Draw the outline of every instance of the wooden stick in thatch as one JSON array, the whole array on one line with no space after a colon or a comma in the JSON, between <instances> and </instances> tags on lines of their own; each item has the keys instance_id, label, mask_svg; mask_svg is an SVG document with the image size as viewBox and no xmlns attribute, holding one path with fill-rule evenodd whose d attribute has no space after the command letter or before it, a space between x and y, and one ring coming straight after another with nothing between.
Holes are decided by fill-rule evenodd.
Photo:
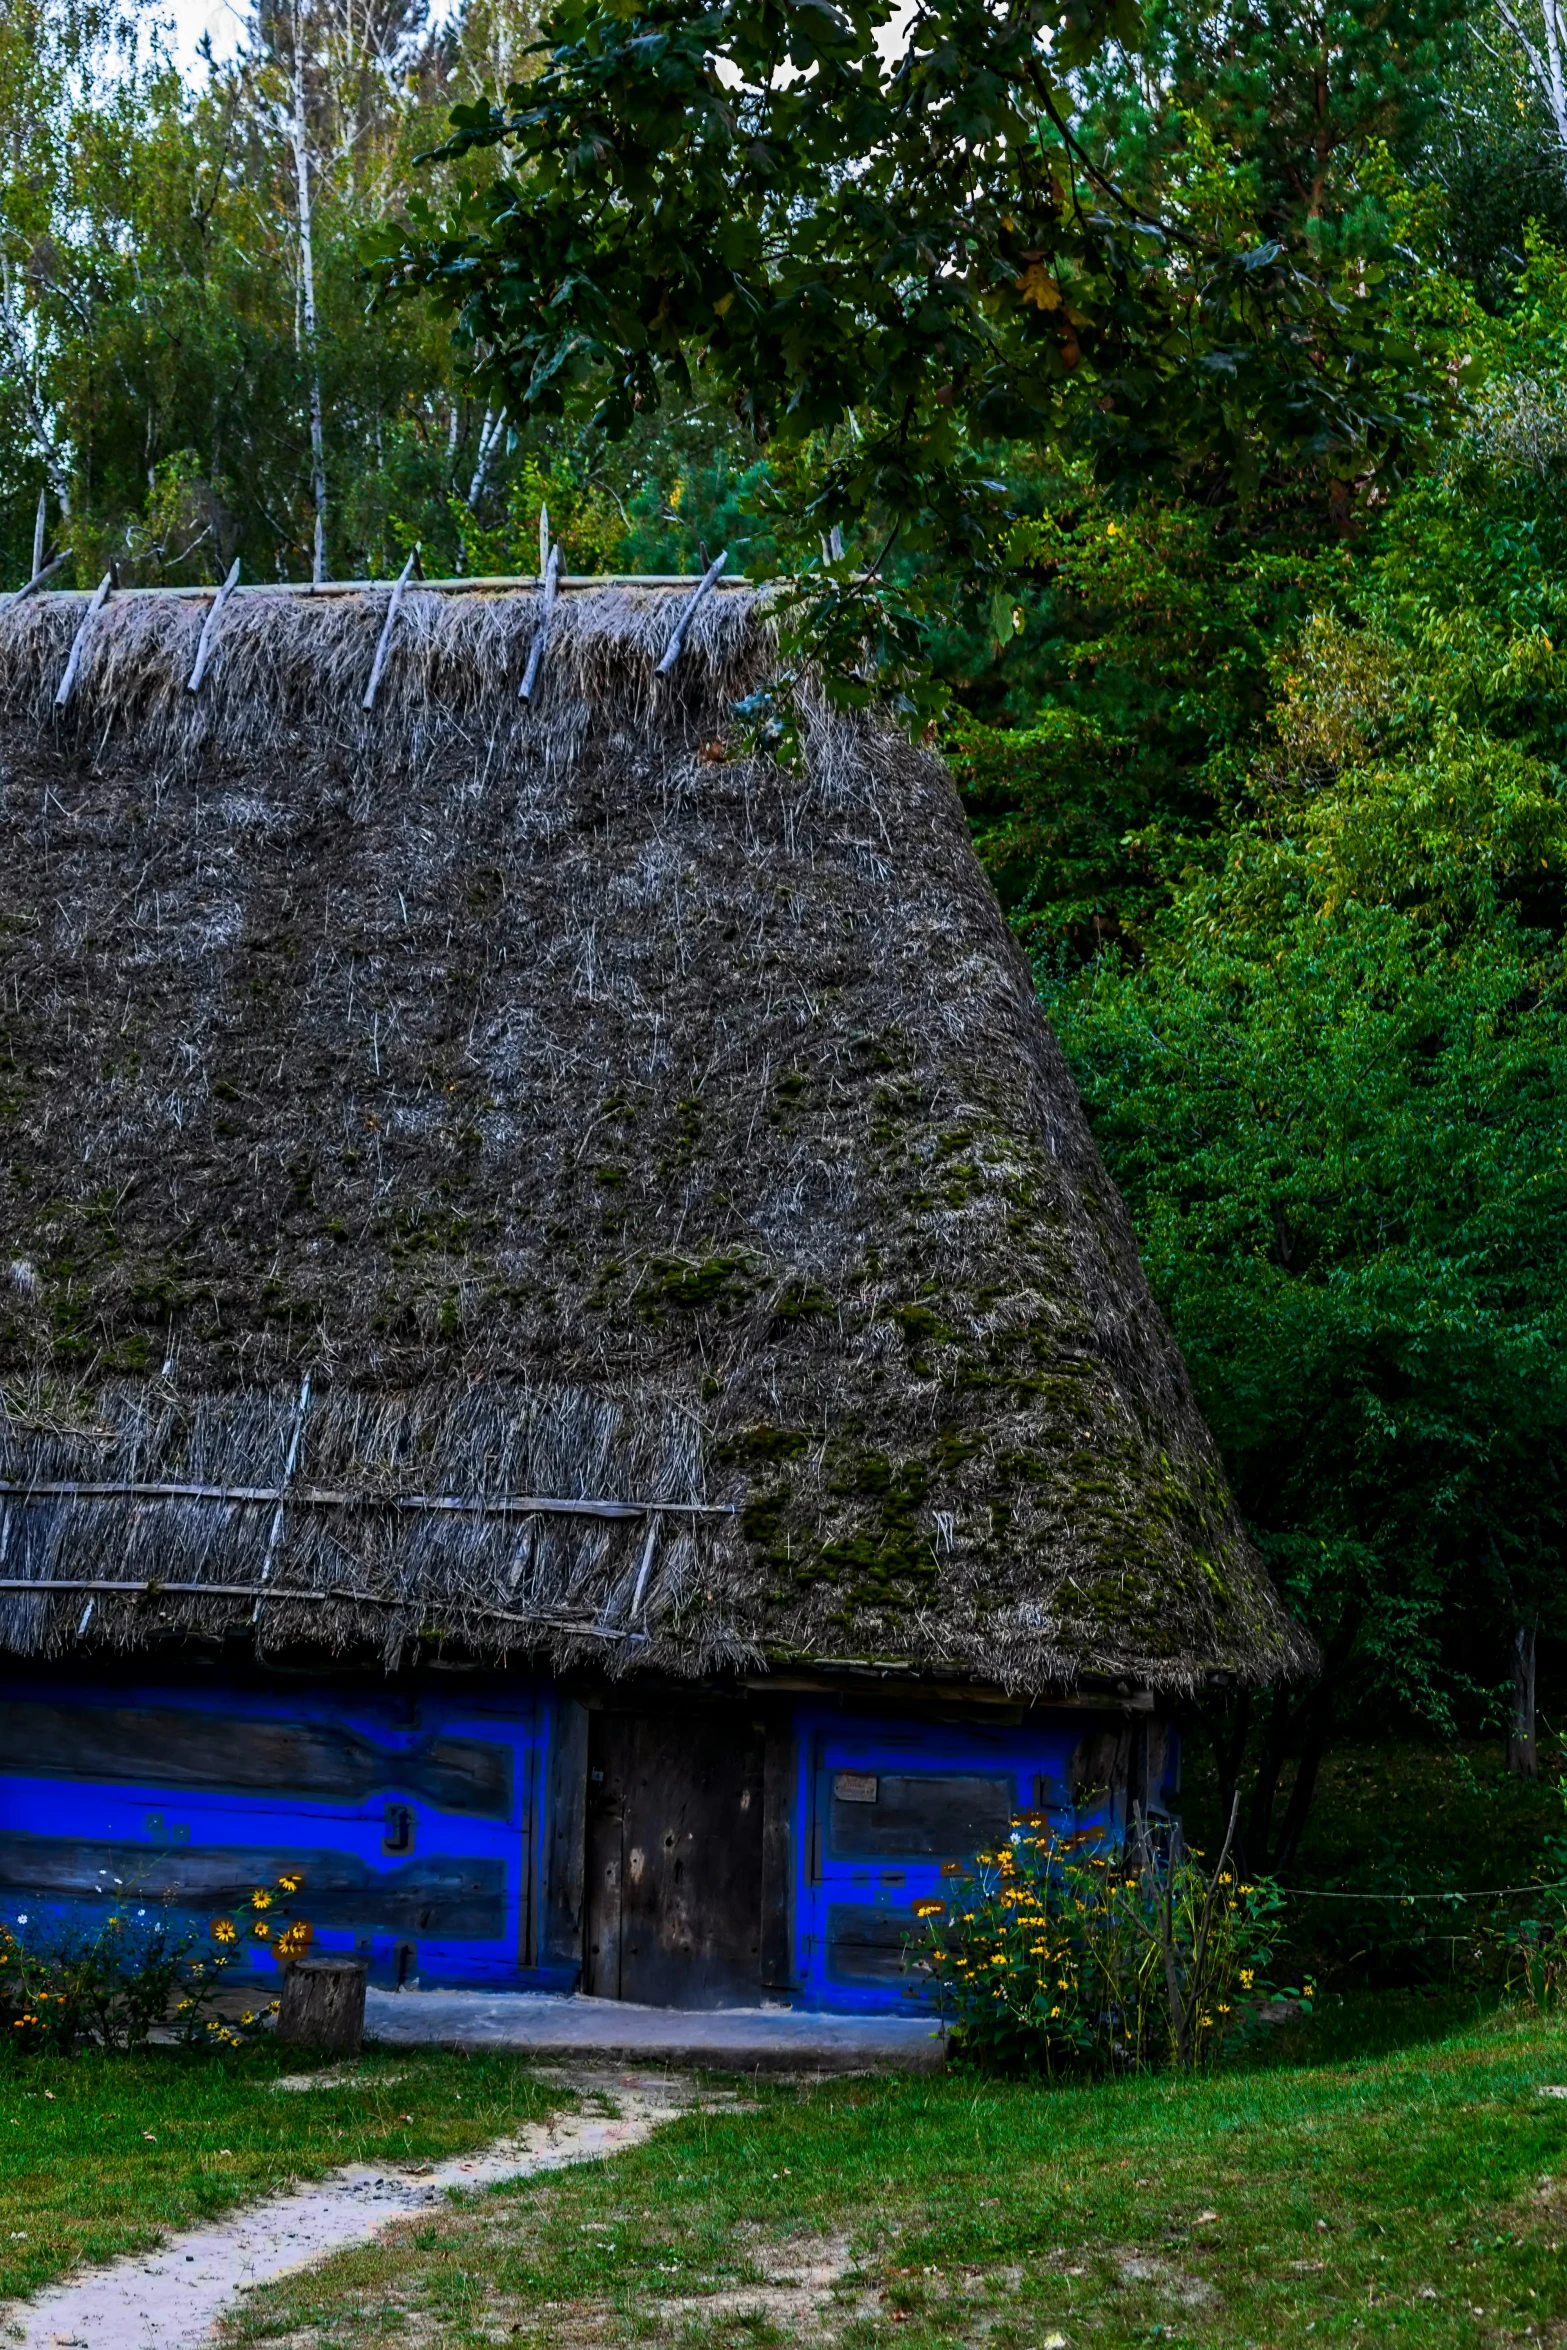
<instances>
[{"instance_id":1,"label":"wooden stick in thatch","mask_svg":"<svg viewBox=\"0 0 1567 2350\"><path fill-rule=\"evenodd\" d=\"M241 569L240 559L236 557L203 623L194 666L186 690L192 694L198 692L208 665L219 619L225 605L238 583Z\"/></svg>"},{"instance_id":2,"label":"wooden stick in thatch","mask_svg":"<svg viewBox=\"0 0 1567 2350\"><path fill-rule=\"evenodd\" d=\"M147 1601L200 1597L210 1599L255 1599L258 1611L262 1598L271 1603L341 1605L403 1609L410 1605L408 1593L377 1593L354 1586L311 1586L238 1584L163 1579L59 1578L0 1577L0 1591L13 1591L43 1598L52 1594L87 1591L110 1596L128 1596ZM528 1614L470 1601L464 1611L474 1618L524 1627L554 1629L576 1636L615 1640L627 1637L627 1626L607 1626L596 1620L557 1612ZM80 1628L84 1629L94 1604L90 1601Z\"/></svg>"},{"instance_id":3,"label":"wooden stick in thatch","mask_svg":"<svg viewBox=\"0 0 1567 2350\"><path fill-rule=\"evenodd\" d=\"M55 697L56 707L64 708L71 699L88 638L95 620L107 599L113 583L112 569L106 573L93 594L73 641L66 669Z\"/></svg>"},{"instance_id":4,"label":"wooden stick in thatch","mask_svg":"<svg viewBox=\"0 0 1567 2350\"><path fill-rule=\"evenodd\" d=\"M659 1523L656 1515L649 1518L645 1542L627 1620L628 1628L635 1625L644 1602L644 1597L652 1566Z\"/></svg>"},{"instance_id":5,"label":"wooden stick in thatch","mask_svg":"<svg viewBox=\"0 0 1567 2350\"><path fill-rule=\"evenodd\" d=\"M539 573L541 578L547 571L552 542L547 504L541 502L539 521Z\"/></svg>"},{"instance_id":6,"label":"wooden stick in thatch","mask_svg":"<svg viewBox=\"0 0 1567 2350\"><path fill-rule=\"evenodd\" d=\"M47 515L47 487L40 491L36 515L31 576L35 577L42 571L46 541Z\"/></svg>"},{"instance_id":7,"label":"wooden stick in thatch","mask_svg":"<svg viewBox=\"0 0 1567 2350\"><path fill-rule=\"evenodd\" d=\"M265 1584L270 1578L274 1561L284 1531L284 1507L287 1489L293 1479L306 1417L309 1409L311 1381L308 1371L304 1376L295 1412L276 1502L260 1572L260 1580ZM259 1597L252 1611L252 1625L260 1622L262 1602Z\"/></svg>"},{"instance_id":8,"label":"wooden stick in thatch","mask_svg":"<svg viewBox=\"0 0 1567 2350\"><path fill-rule=\"evenodd\" d=\"M35 566L34 572L26 583L7 599L8 606L17 604L32 594L57 572L69 560L69 550L64 550L40 567Z\"/></svg>"},{"instance_id":9,"label":"wooden stick in thatch","mask_svg":"<svg viewBox=\"0 0 1567 2350\"><path fill-rule=\"evenodd\" d=\"M286 1498L291 1506L314 1508L374 1507L418 1514L463 1514L487 1517L518 1515L556 1515L596 1519L645 1518L648 1514L697 1517L737 1515L736 1504L586 1497L564 1498L511 1494L482 1496L396 1493L369 1486L361 1488L255 1487L144 1480L0 1480L0 1496L23 1501L63 1499L199 1500L228 1505L273 1505Z\"/></svg>"},{"instance_id":10,"label":"wooden stick in thatch","mask_svg":"<svg viewBox=\"0 0 1567 2350\"><path fill-rule=\"evenodd\" d=\"M386 617L378 643L370 677L362 702L362 708L368 713L373 707L387 661L392 634L398 613L420 551L414 547L393 589Z\"/></svg>"},{"instance_id":11,"label":"wooden stick in thatch","mask_svg":"<svg viewBox=\"0 0 1567 2350\"><path fill-rule=\"evenodd\" d=\"M530 702L538 678L550 625L551 617L558 593L560 549L558 543L550 547L543 571L543 591L541 617L534 637L524 675L519 688L519 699Z\"/></svg>"},{"instance_id":12,"label":"wooden stick in thatch","mask_svg":"<svg viewBox=\"0 0 1567 2350\"><path fill-rule=\"evenodd\" d=\"M716 584L727 563L727 550L723 550L709 567L681 612L655 673L662 676L672 669L679 657L687 630L703 600Z\"/></svg>"},{"instance_id":13,"label":"wooden stick in thatch","mask_svg":"<svg viewBox=\"0 0 1567 2350\"><path fill-rule=\"evenodd\" d=\"M285 1497L294 1475L310 1400L311 1382L308 1372L303 1379L296 1408L273 1517L261 1569L261 1581L268 1581L283 1532Z\"/></svg>"}]
</instances>

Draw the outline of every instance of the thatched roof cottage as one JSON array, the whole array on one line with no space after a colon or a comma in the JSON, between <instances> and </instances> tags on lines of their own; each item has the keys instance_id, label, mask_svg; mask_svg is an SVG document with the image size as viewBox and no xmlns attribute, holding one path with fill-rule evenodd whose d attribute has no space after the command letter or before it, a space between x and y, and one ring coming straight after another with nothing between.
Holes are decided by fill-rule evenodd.
<instances>
[{"instance_id":1,"label":"thatched roof cottage","mask_svg":"<svg viewBox=\"0 0 1567 2350\"><path fill-rule=\"evenodd\" d=\"M380 590L203 595L41 596L0 614L0 1201L0 1640L6 1652L0 1890L70 1906L113 1873L201 1909L280 1856L305 1865L316 1927L398 1978L554 1982L678 2005L785 1991L832 2005L898 1997L909 1905L1027 1803L1066 1812L1162 1798L1161 1702L1217 1674L1270 1681L1309 1660L1248 1543L1080 1107L938 763L878 729L808 709L799 773L734 751L732 707L768 674L767 628L748 592L603 585L562 595L523 700L542 606L527 590Z\"/></svg>"}]
</instances>

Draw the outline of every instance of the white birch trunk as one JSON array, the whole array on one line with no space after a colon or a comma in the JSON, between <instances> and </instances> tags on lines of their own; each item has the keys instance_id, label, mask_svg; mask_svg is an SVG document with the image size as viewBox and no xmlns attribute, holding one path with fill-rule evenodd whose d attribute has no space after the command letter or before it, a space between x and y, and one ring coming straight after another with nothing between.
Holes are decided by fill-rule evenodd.
<instances>
[{"instance_id":1,"label":"white birch trunk","mask_svg":"<svg viewBox=\"0 0 1567 2350\"><path fill-rule=\"evenodd\" d=\"M42 462L48 485L65 519L70 516L70 481L68 469L57 445L39 389L34 355L25 324L16 302L9 258L0 257L0 328L21 393L34 443Z\"/></svg>"},{"instance_id":2,"label":"white birch trunk","mask_svg":"<svg viewBox=\"0 0 1567 2350\"><path fill-rule=\"evenodd\" d=\"M1567 39L1559 0L1519 1L1523 13L1508 0L1498 0L1499 14L1523 50L1530 77L1549 114L1558 144L1567 154Z\"/></svg>"},{"instance_id":3,"label":"white birch trunk","mask_svg":"<svg viewBox=\"0 0 1567 2350\"><path fill-rule=\"evenodd\" d=\"M325 579L327 489L325 472L323 416L314 271L312 203L304 85L303 31L297 6L293 18L293 108L289 130L296 176L303 353L306 362L310 428L314 516L313 581L320 585Z\"/></svg>"},{"instance_id":4,"label":"white birch trunk","mask_svg":"<svg viewBox=\"0 0 1567 2350\"><path fill-rule=\"evenodd\" d=\"M505 421L506 412L504 406L498 412L487 407L479 437L475 468L471 479L466 502L471 512L476 512L479 500L485 488L491 459Z\"/></svg>"}]
</instances>

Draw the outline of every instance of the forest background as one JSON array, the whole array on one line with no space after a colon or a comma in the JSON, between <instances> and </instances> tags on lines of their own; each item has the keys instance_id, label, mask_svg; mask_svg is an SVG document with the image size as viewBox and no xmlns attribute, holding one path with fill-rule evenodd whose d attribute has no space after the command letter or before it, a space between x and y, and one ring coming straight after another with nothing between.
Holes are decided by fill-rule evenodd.
<instances>
[{"instance_id":1,"label":"forest background","mask_svg":"<svg viewBox=\"0 0 1567 2350\"><path fill-rule=\"evenodd\" d=\"M1219 432L1214 387L1245 380L1245 328L1193 332L1154 431L1112 433L1110 397L1083 399L1077 436L968 414L964 457L986 503L983 559L940 569L911 530L881 570L904 595L893 637L906 712L952 761L982 855L1025 946L1260 1547L1324 1656L1311 1685L1200 1701L1219 1796L1241 1791L1248 1865L1291 1867L1332 1745L1372 1731L1503 1738L1516 1773L1537 1768L1537 1672L1567 1638L1567 972L1567 100L1555 0L1154 0L1088 51L1066 85L1072 137L1090 175L1190 224L1303 303L1297 348L1348 347L1357 405L1300 421L1286 370ZM520 165L505 137L436 156L454 111L529 92L541 65L534 0L469 0L435 30L422 0L262 0L233 55L180 70L158 10L105 0L0 0L0 568L16 582L59 554L55 584L216 582L238 555L248 577L391 577L418 546L425 574L532 572L545 501L572 571L695 572L720 550L754 576L815 566L828 592L884 549L874 480L832 535L806 488L847 463L831 435L777 431L700 363L610 420L585 382L542 401L457 317L449 220L475 221ZM1094 384L1091 322L1025 254L1014 282L1063 383Z\"/></svg>"}]
</instances>

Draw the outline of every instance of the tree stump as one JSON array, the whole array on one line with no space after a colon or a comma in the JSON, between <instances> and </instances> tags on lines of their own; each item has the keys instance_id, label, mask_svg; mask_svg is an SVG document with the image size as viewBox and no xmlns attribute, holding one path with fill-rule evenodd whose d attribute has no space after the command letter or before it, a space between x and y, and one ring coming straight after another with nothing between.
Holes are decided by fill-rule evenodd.
<instances>
[{"instance_id":1,"label":"tree stump","mask_svg":"<svg viewBox=\"0 0 1567 2350\"><path fill-rule=\"evenodd\" d=\"M280 2044L308 2048L330 2055L357 2055L362 2047L367 1960L348 1954L308 1954L290 1962L284 1975L275 2037Z\"/></svg>"}]
</instances>

